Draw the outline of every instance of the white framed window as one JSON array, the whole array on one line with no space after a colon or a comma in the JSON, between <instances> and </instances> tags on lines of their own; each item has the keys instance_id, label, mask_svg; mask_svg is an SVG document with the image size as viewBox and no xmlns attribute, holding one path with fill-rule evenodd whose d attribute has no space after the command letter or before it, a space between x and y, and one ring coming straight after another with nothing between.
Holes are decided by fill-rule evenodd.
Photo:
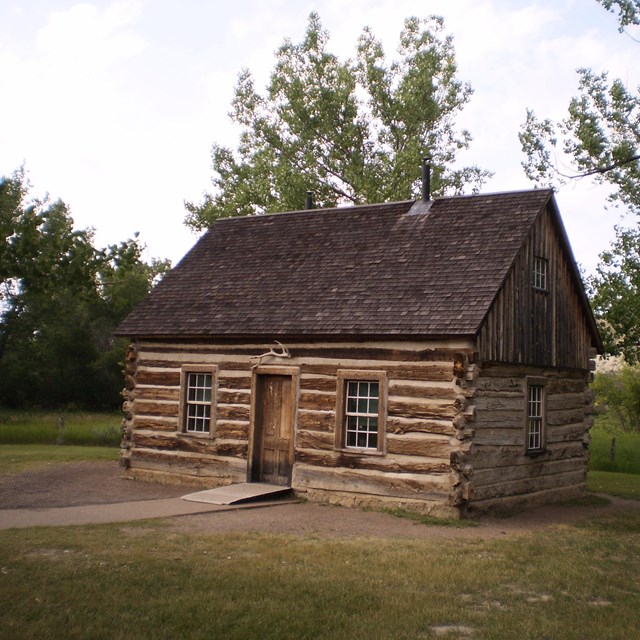
<instances>
[{"instance_id":1,"label":"white framed window","mask_svg":"<svg viewBox=\"0 0 640 640\"><path fill-rule=\"evenodd\" d=\"M350 448L359 448L378 449L378 427L379 381L348 380L346 384L345 398L346 402L345 413L345 447Z\"/></svg>"},{"instance_id":2,"label":"white framed window","mask_svg":"<svg viewBox=\"0 0 640 640\"><path fill-rule=\"evenodd\" d=\"M386 373L381 371L351 371L345 370L338 372L337 408L336 413L336 448L346 451L354 451L370 453L385 453L386 387Z\"/></svg>"},{"instance_id":3,"label":"white framed window","mask_svg":"<svg viewBox=\"0 0 640 640\"><path fill-rule=\"evenodd\" d=\"M183 367L181 378L182 396L180 428L183 433L192 435L211 436L215 405L216 379L216 369L211 367Z\"/></svg>"},{"instance_id":4,"label":"white framed window","mask_svg":"<svg viewBox=\"0 0 640 640\"><path fill-rule=\"evenodd\" d=\"M544 291L548 291L548 260L544 258L536 256L534 259L533 272L532 276L534 289Z\"/></svg>"},{"instance_id":5,"label":"white framed window","mask_svg":"<svg viewBox=\"0 0 640 640\"><path fill-rule=\"evenodd\" d=\"M546 398L544 381L529 380L527 384L527 404L526 417L525 440L525 449L527 453L538 453L544 450L545 446L546 428Z\"/></svg>"}]
</instances>

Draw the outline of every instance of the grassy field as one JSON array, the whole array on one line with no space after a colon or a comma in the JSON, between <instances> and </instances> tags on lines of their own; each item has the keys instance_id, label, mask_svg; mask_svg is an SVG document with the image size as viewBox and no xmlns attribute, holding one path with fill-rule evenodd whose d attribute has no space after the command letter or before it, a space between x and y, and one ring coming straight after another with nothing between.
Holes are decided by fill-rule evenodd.
<instances>
[{"instance_id":1,"label":"grassy field","mask_svg":"<svg viewBox=\"0 0 640 640\"><path fill-rule=\"evenodd\" d=\"M0 636L5 640L36 638L129 639L339 639L508 639L601 640L640 637L637 604L640 594L640 513L621 513L538 533L492 539L451 537L431 540L337 539L252 533L218 535L180 530L166 522L142 522L125 525L29 529L0 531ZM117 459L118 448L107 447L1 444L0 473L54 461ZM640 499L640 476L592 469L587 480L590 490ZM32 421L0 423L0 443L22 424L31 435L53 421L40 415ZM633 469L639 437L620 438L617 453ZM593 460L597 461L611 432L595 426ZM111 424L106 415L103 422L94 417L78 419L79 432ZM327 509L327 517L339 517L340 509Z\"/></svg>"},{"instance_id":2,"label":"grassy field","mask_svg":"<svg viewBox=\"0 0 640 640\"><path fill-rule=\"evenodd\" d=\"M119 448L80 446L64 446L42 445L35 444L31 445L14 445L0 444L0 475L13 473L44 464L60 462L70 462L90 460L118 460Z\"/></svg>"},{"instance_id":3,"label":"grassy field","mask_svg":"<svg viewBox=\"0 0 640 640\"><path fill-rule=\"evenodd\" d=\"M120 412L108 413L58 412L30 411L14 411L0 408L0 444L53 444L118 447L120 440L120 430L121 416Z\"/></svg>"},{"instance_id":4,"label":"grassy field","mask_svg":"<svg viewBox=\"0 0 640 640\"><path fill-rule=\"evenodd\" d=\"M544 534L534 533L498 539L456 538L427 540L339 539L238 533L218 535L180 531L162 523L0 531L0 628L4 640L32 638L187 639L338 639L365 640L459 638L502 640L512 639L599 640L640 637L640 617L636 616L640 592L640 513L602 517L575 527L560 527ZM327 517L339 517L340 509L327 509Z\"/></svg>"},{"instance_id":5,"label":"grassy field","mask_svg":"<svg viewBox=\"0 0 640 640\"><path fill-rule=\"evenodd\" d=\"M0 475L19 471L39 465L55 462L67 462L85 460L117 460L119 454L121 413L46 412L42 411L12 411L0 408Z\"/></svg>"},{"instance_id":6,"label":"grassy field","mask_svg":"<svg viewBox=\"0 0 640 640\"><path fill-rule=\"evenodd\" d=\"M591 470L588 474L587 483L588 490L598 493L604 493L629 499L640 500L640 475Z\"/></svg>"},{"instance_id":7,"label":"grassy field","mask_svg":"<svg viewBox=\"0 0 640 640\"><path fill-rule=\"evenodd\" d=\"M640 433L634 432L625 432L612 426L605 421L597 420L591 431L590 460L590 469L600 471L607 471L632 474L640 474ZM614 461L611 461L611 443L613 437L616 441Z\"/></svg>"}]
</instances>

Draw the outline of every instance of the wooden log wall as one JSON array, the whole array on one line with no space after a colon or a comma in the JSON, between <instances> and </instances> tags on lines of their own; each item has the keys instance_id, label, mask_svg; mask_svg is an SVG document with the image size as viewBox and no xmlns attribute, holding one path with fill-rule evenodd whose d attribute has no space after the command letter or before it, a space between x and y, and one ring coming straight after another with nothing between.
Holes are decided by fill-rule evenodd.
<instances>
[{"instance_id":1,"label":"wooden log wall","mask_svg":"<svg viewBox=\"0 0 640 640\"><path fill-rule=\"evenodd\" d=\"M328 492L450 503L460 500L451 498L460 484L460 474L450 465L452 451L465 451L470 445L469 432L455 424L466 409L467 400L459 384L474 355L467 343L438 344L397 342L382 344L287 344L291 359L265 358L261 364L296 367L300 369L295 440L295 458L292 482L294 489L315 496ZM172 479L199 477L211 486L246 480L250 431L252 366L256 357L272 346L267 344L239 345L187 344L152 342L133 344L127 362L123 448L123 462L133 476L136 469L154 472ZM386 452L382 455L347 452L335 447L337 373L339 369L387 371ZM195 437L179 432L180 372L182 365L217 365L216 411L211 438Z\"/></svg>"},{"instance_id":2,"label":"wooden log wall","mask_svg":"<svg viewBox=\"0 0 640 640\"><path fill-rule=\"evenodd\" d=\"M479 335L478 347L481 360L587 370L589 366L591 339L587 323L575 283L550 213L546 211L536 222L531 233L484 322ZM532 273L535 256L548 259L547 292L535 290L532 285Z\"/></svg>"},{"instance_id":3,"label":"wooden log wall","mask_svg":"<svg viewBox=\"0 0 640 640\"><path fill-rule=\"evenodd\" d=\"M462 383L475 411L465 419L465 426L473 432L473 443L467 452L455 454L454 465L465 476L459 493L470 509L487 509L501 504L533 501L537 495L546 499L580 494L585 488L593 395L587 384L588 374L574 369L566 370L486 364L477 369ZM546 379L546 450L538 456L525 455L525 419L527 403L526 375Z\"/></svg>"}]
</instances>

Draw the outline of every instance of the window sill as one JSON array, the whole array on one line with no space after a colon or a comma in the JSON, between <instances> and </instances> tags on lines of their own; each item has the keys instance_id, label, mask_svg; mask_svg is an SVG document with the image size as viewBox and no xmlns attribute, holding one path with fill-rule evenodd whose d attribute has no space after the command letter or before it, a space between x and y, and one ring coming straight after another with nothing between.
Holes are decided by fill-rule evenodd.
<instances>
[{"instance_id":1,"label":"window sill","mask_svg":"<svg viewBox=\"0 0 640 640\"><path fill-rule=\"evenodd\" d=\"M177 431L178 435L189 438L204 439L213 439L214 436L209 432L201 433L181 431Z\"/></svg>"},{"instance_id":2,"label":"window sill","mask_svg":"<svg viewBox=\"0 0 640 640\"><path fill-rule=\"evenodd\" d=\"M544 449L530 450L525 451L525 456L527 457L534 458L539 457L547 453L548 451L545 447Z\"/></svg>"},{"instance_id":3,"label":"window sill","mask_svg":"<svg viewBox=\"0 0 640 640\"><path fill-rule=\"evenodd\" d=\"M383 451L365 448L358 448L350 447L348 448L337 448L336 450L342 454L354 456L354 457L359 456L365 455L370 456L383 456L387 453Z\"/></svg>"}]
</instances>

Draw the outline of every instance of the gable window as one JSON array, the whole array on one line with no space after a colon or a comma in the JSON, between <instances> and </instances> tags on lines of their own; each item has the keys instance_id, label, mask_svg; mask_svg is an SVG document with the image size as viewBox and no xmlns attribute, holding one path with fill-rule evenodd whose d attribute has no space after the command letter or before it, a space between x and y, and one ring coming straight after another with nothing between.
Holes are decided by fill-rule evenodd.
<instances>
[{"instance_id":1,"label":"gable window","mask_svg":"<svg viewBox=\"0 0 640 640\"><path fill-rule=\"evenodd\" d=\"M534 260L533 271L533 288L539 290L544 291L548 291L548 260L544 258L535 256Z\"/></svg>"},{"instance_id":2,"label":"gable window","mask_svg":"<svg viewBox=\"0 0 640 640\"><path fill-rule=\"evenodd\" d=\"M537 453L544 451L546 430L545 389L544 384L536 381L530 381L527 385L527 402L525 444L526 453Z\"/></svg>"},{"instance_id":3,"label":"gable window","mask_svg":"<svg viewBox=\"0 0 640 640\"><path fill-rule=\"evenodd\" d=\"M336 447L345 451L357 451L371 453L383 453L385 448L386 388L386 372L364 371L345 371L338 371L338 386L336 420Z\"/></svg>"},{"instance_id":4,"label":"gable window","mask_svg":"<svg viewBox=\"0 0 640 640\"><path fill-rule=\"evenodd\" d=\"M182 375L182 386L181 429L184 433L196 435L210 435L212 428L215 391L216 371L210 367L202 368L183 368Z\"/></svg>"}]
</instances>

